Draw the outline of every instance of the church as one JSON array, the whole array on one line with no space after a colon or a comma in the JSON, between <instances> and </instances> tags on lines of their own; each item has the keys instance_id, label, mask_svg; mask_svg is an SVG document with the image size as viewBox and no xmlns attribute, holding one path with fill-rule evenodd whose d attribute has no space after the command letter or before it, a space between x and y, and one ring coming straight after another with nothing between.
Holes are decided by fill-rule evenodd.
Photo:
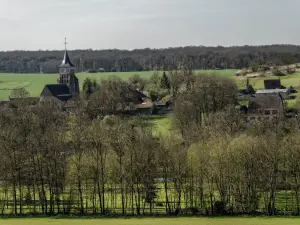
<instances>
[{"instance_id":1,"label":"church","mask_svg":"<svg viewBox=\"0 0 300 225\"><path fill-rule=\"evenodd\" d=\"M39 104L42 106L47 106L52 108L56 108L58 110L63 110L68 101L75 97L79 95L79 83L78 79L75 74L75 69L76 69L75 65L71 61L66 46L66 41L65 44L65 51L63 59L61 64L59 67L59 72L60 76L58 80L58 84L46 84L40 96L40 100Z\"/></svg>"}]
</instances>

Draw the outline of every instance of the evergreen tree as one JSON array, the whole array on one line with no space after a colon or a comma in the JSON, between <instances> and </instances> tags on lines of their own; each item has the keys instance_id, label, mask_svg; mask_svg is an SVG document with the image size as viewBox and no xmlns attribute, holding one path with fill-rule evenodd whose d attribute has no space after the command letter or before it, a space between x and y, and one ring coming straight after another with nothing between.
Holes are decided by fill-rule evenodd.
<instances>
[{"instance_id":1,"label":"evergreen tree","mask_svg":"<svg viewBox=\"0 0 300 225\"><path fill-rule=\"evenodd\" d=\"M96 80L91 80L90 78L86 78L84 81L83 86L83 91L87 98L94 92L97 87L97 83Z\"/></svg>"},{"instance_id":2,"label":"evergreen tree","mask_svg":"<svg viewBox=\"0 0 300 225\"><path fill-rule=\"evenodd\" d=\"M161 88L170 90L171 87L170 84L168 76L167 77L165 70L161 79Z\"/></svg>"}]
</instances>

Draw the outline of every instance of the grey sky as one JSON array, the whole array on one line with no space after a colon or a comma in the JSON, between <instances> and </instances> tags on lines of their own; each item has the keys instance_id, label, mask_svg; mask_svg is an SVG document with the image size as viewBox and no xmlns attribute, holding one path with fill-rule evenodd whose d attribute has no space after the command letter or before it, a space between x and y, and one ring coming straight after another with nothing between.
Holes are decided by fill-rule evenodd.
<instances>
[{"instance_id":1,"label":"grey sky","mask_svg":"<svg viewBox=\"0 0 300 225\"><path fill-rule=\"evenodd\" d=\"M0 0L0 50L28 49L32 50L41 49L63 49L64 36L68 36L68 49L84 49L88 48L99 49L117 48L124 49L144 48L148 47L155 48L191 45L238 45L251 44L300 44L300 12L300 0L294 0Z\"/></svg>"}]
</instances>

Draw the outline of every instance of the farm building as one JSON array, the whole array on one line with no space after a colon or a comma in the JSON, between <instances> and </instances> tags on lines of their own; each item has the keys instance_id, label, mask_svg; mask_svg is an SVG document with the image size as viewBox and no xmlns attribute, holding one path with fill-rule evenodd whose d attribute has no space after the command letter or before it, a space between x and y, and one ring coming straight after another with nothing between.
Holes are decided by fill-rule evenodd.
<instances>
[{"instance_id":1,"label":"farm building","mask_svg":"<svg viewBox=\"0 0 300 225\"><path fill-rule=\"evenodd\" d=\"M290 95L289 89L267 89L265 90L258 90L256 91L256 95L267 95L271 94L271 95L275 94L279 94L283 99L288 99L289 97L289 93Z\"/></svg>"},{"instance_id":2,"label":"farm building","mask_svg":"<svg viewBox=\"0 0 300 225\"><path fill-rule=\"evenodd\" d=\"M87 107L101 110L103 112L109 113L124 114L132 115L141 114L152 114L152 113L154 106L152 100L141 92L137 90L130 90L126 93L126 97L123 102L119 104L116 108L114 112L111 112L111 108L110 108L106 105L107 106L99 104L98 106L99 102L93 102L93 100L89 101Z\"/></svg>"},{"instance_id":3,"label":"farm building","mask_svg":"<svg viewBox=\"0 0 300 225\"><path fill-rule=\"evenodd\" d=\"M138 114L152 114L152 112L154 105L151 99L151 98L148 97L141 92L136 90L135 93L138 99L138 101L136 103L134 108Z\"/></svg>"},{"instance_id":4,"label":"farm building","mask_svg":"<svg viewBox=\"0 0 300 225\"><path fill-rule=\"evenodd\" d=\"M247 114L247 120L249 121L256 120L271 119L283 117L284 115L283 101L280 95L278 94L269 94L267 95L254 95L254 96L250 98L248 105Z\"/></svg>"},{"instance_id":5,"label":"farm building","mask_svg":"<svg viewBox=\"0 0 300 225\"><path fill-rule=\"evenodd\" d=\"M271 79L269 80L264 80L264 88L265 90L276 89L284 89L286 88L281 85L281 81L278 79Z\"/></svg>"}]
</instances>

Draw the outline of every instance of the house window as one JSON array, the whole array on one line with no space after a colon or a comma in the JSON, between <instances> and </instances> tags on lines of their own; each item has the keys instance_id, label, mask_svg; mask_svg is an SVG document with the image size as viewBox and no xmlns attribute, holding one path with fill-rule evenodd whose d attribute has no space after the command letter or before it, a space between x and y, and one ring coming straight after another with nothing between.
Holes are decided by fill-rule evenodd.
<instances>
[{"instance_id":1,"label":"house window","mask_svg":"<svg viewBox=\"0 0 300 225\"><path fill-rule=\"evenodd\" d=\"M272 110L272 114L274 115L278 114L278 110L274 109L276 110Z\"/></svg>"},{"instance_id":2,"label":"house window","mask_svg":"<svg viewBox=\"0 0 300 225\"><path fill-rule=\"evenodd\" d=\"M270 115L271 113L271 111L269 110L265 110L265 115Z\"/></svg>"}]
</instances>

